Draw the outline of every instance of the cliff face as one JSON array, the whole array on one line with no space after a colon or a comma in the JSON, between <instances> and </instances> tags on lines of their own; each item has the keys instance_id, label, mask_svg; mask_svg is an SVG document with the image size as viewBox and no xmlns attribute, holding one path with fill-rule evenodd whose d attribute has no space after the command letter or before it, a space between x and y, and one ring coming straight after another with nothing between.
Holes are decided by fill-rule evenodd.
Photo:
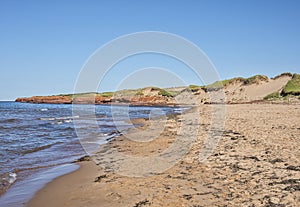
<instances>
[{"instance_id":1,"label":"cliff face","mask_svg":"<svg viewBox=\"0 0 300 207\"><path fill-rule=\"evenodd\" d=\"M74 98L73 97L71 102L77 104L87 104L85 103L94 104L120 104L141 105L173 105L174 101L166 97L159 95L148 96L138 95L128 96L130 95L115 95L108 97L104 97L100 95L92 95L90 96L79 96Z\"/></svg>"},{"instance_id":2,"label":"cliff face","mask_svg":"<svg viewBox=\"0 0 300 207\"><path fill-rule=\"evenodd\" d=\"M276 98L276 102L278 100L283 101L290 98L284 92L288 90L292 91L291 95L300 94L300 76L296 74L285 73L270 79L266 76L258 75L248 78L235 78L216 82L206 86L201 86L191 85L188 87L180 87L164 89L154 87L150 87L133 90L124 90L115 92L75 94L51 96L35 96L27 98L20 98L16 99L16 102L36 103L61 104L118 104L141 105L170 105L204 103L245 103L268 100L268 97ZM221 97L223 93L222 99L214 99L217 97ZM294 100L300 100L298 97Z\"/></svg>"},{"instance_id":3,"label":"cliff face","mask_svg":"<svg viewBox=\"0 0 300 207\"><path fill-rule=\"evenodd\" d=\"M76 95L75 97L69 96L60 95L58 96L36 96L25 98L18 98L15 100L16 102L31 103L35 103L58 104L73 104L71 103L78 104L118 104L141 105L175 105L175 102L173 98L171 98L165 97L161 95L145 96L138 95L130 96L118 96L104 97L100 95L80 96Z\"/></svg>"},{"instance_id":4,"label":"cliff face","mask_svg":"<svg viewBox=\"0 0 300 207\"><path fill-rule=\"evenodd\" d=\"M72 101L71 97L65 96L32 96L34 97L24 98L18 98L14 101L18 102L35 103L40 103L57 104L71 104L72 102Z\"/></svg>"}]
</instances>

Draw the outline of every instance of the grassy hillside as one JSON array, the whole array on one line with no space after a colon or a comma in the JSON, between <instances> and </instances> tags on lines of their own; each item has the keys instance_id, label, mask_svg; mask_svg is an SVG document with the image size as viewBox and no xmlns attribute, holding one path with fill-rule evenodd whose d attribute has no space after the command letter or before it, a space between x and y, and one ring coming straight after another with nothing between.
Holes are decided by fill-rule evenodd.
<instances>
[{"instance_id":1,"label":"grassy hillside","mask_svg":"<svg viewBox=\"0 0 300 207\"><path fill-rule=\"evenodd\" d=\"M234 83L239 82L243 84L241 85L247 85L256 84L260 82L261 81L268 81L268 77L263 75L257 75L247 78L238 77L236 78L228 79L220 81L217 81L213 83L203 87L205 89L209 91L213 90L217 90ZM195 86L194 87L195 89Z\"/></svg>"},{"instance_id":2,"label":"grassy hillside","mask_svg":"<svg viewBox=\"0 0 300 207\"><path fill-rule=\"evenodd\" d=\"M286 96L287 95L300 95L300 74L294 74L291 80L287 83L282 92L282 94Z\"/></svg>"},{"instance_id":3,"label":"grassy hillside","mask_svg":"<svg viewBox=\"0 0 300 207\"><path fill-rule=\"evenodd\" d=\"M264 97L264 100L274 100L281 99L282 98L279 92L274 92Z\"/></svg>"},{"instance_id":4,"label":"grassy hillside","mask_svg":"<svg viewBox=\"0 0 300 207\"><path fill-rule=\"evenodd\" d=\"M280 76L285 75L287 75L292 77L292 78L284 87L281 92L279 91L272 93L263 98L265 99L263 100L276 100L281 99L285 100L286 99L290 96L299 96L300 94L300 74L295 74L285 73ZM273 78L276 79L277 77Z\"/></svg>"},{"instance_id":5,"label":"grassy hillside","mask_svg":"<svg viewBox=\"0 0 300 207\"><path fill-rule=\"evenodd\" d=\"M109 98L115 96L119 97L122 96L126 97L133 96L143 96L148 97L152 96L174 97L188 89L198 95L202 94L201 90L206 91L204 92L215 91L221 89L228 86L241 87L247 87L248 85L259 84L265 83L271 81L267 76L261 75L256 75L248 78L244 78L240 77L218 81L208 85L204 86L194 85L190 85L187 87L183 87L161 88L152 86L143 88L135 89L127 89L114 92L102 92L100 93L96 92L92 92L73 94L63 94L57 95L69 99L75 98L84 97L83 98L92 96L99 97L105 97ZM284 73L271 79L275 80L283 76L289 76L291 80L286 84L282 90L275 91L265 97L264 96L264 100L271 100L282 99L284 100L290 96L300 96L300 75L298 74Z\"/></svg>"}]
</instances>

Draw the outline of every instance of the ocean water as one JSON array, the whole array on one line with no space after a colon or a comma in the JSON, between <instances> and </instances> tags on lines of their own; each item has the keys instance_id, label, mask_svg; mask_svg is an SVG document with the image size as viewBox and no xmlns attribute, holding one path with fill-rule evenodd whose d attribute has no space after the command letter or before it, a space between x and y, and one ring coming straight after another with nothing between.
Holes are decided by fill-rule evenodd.
<instances>
[{"instance_id":1,"label":"ocean water","mask_svg":"<svg viewBox=\"0 0 300 207\"><path fill-rule=\"evenodd\" d=\"M17 197L18 192L22 192L22 186L32 186L41 186L43 182L61 174L69 172L77 168L69 165L71 162L87 154L78 139L74 125L74 120L83 119L81 133L84 133L84 137L91 138L93 147L96 149L100 144L104 143L126 131L126 130L134 126L128 123L128 119L137 118L146 118L167 114L177 113L182 110L177 107L133 107L119 106L95 105L95 115L99 130L96 135L94 130L89 130L89 117L72 116L72 105L58 104L34 104L10 102L0 102L0 205L4 203L4 198ZM53 169L61 169L59 173L53 173ZM120 115L113 119L113 113L119 113ZM19 197L20 202L24 202L22 196ZM39 178L43 178L41 182L36 182ZM82 105L82 111L86 106ZM120 113L125 110L127 113ZM35 180L34 184L31 180Z\"/></svg>"}]
</instances>

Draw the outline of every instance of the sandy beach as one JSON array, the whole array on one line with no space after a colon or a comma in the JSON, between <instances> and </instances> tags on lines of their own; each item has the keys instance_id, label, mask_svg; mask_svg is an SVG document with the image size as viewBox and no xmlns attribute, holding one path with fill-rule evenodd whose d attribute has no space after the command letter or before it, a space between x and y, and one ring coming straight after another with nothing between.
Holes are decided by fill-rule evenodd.
<instances>
[{"instance_id":1,"label":"sandy beach","mask_svg":"<svg viewBox=\"0 0 300 207\"><path fill-rule=\"evenodd\" d=\"M185 206L189 207L216 206L299 206L300 200L300 153L299 149L300 143L300 106L296 104L292 105L284 104L239 104L235 105L226 105L226 119L220 140L212 155L202 162L198 161L211 124L211 105L205 105L186 113L188 117L195 117L195 112L200 116L199 130L197 134L197 138L188 151L175 165L162 172L140 177L122 175L115 170L109 169L102 165L99 157L104 156L103 151L96 154L94 161L86 161L80 162L81 168L77 171L56 179L38 192L34 198L28 203L29 207L51 206L64 207L62 206L113 207L126 206L130 207L153 206ZM104 148L117 149L124 153L136 156L152 156L169 147L174 142L179 129L185 124L178 116L168 117L165 122L164 129L157 138L148 142L135 142L123 136L107 144ZM161 124L151 126L147 121L143 121L145 125L139 129L146 129L150 127L157 127ZM139 171L139 166L132 170ZM193 132L185 132L187 136ZM157 124L163 120L156 120ZM128 132L134 134L135 130Z\"/></svg>"},{"instance_id":2,"label":"sandy beach","mask_svg":"<svg viewBox=\"0 0 300 207\"><path fill-rule=\"evenodd\" d=\"M152 1L120 1L90 0L41 1L0 0L0 69L0 207L300 207L300 11L300 0L263 0L240 1L234 0Z\"/></svg>"}]
</instances>

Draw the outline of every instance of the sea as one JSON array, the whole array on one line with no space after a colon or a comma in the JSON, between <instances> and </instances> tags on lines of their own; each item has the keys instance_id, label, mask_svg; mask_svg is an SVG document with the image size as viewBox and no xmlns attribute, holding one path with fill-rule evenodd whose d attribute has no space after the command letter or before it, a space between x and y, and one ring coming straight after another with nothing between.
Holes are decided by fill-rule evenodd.
<instances>
[{"instance_id":1,"label":"sea","mask_svg":"<svg viewBox=\"0 0 300 207\"><path fill-rule=\"evenodd\" d=\"M82 146L75 129L75 120L81 119L80 115L73 116L72 104L39 104L21 103L9 101L2 101L0 104L0 207L21 207L26 205L30 198L47 183L57 177L78 169L78 165L72 162L88 154ZM95 149L101 145L125 133L129 129L139 125L132 125L129 119L142 118L156 117L169 114L181 113L184 109L176 107L124 106L94 105L95 118L99 127L99 131L96 136L93 130L89 130L89 122L84 123L84 130L81 130L85 137L89 137L93 140L92 144ZM125 111L127 115L121 115L116 118L112 113L116 111L120 112Z\"/></svg>"}]
</instances>

